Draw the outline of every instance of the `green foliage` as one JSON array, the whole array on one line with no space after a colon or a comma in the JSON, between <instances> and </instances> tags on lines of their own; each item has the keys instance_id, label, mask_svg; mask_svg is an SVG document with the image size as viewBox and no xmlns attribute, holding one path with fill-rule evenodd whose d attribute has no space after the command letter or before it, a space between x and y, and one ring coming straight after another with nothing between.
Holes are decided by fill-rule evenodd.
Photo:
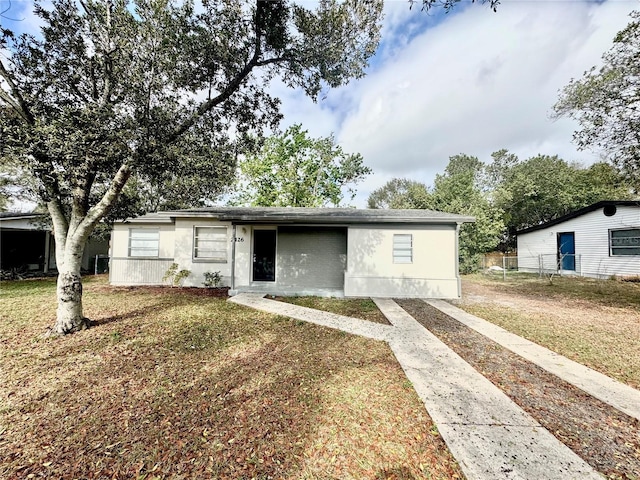
<instances>
[{"instance_id":1,"label":"green foliage","mask_svg":"<svg viewBox=\"0 0 640 480\"><path fill-rule=\"evenodd\" d=\"M45 6L36 1L34 11L42 28L39 36L16 35L7 28L0 29L0 50L11 53L0 58L0 158L16 163L28 181L26 189L48 207L54 227L59 271L77 274L86 241L100 221L111 213L127 216L130 204L134 211L201 204L222 192L234 175L237 155L252 150L266 128L276 129L280 119L279 101L267 92L268 82L277 75L287 86L301 89L315 99L325 86L337 87L364 75L368 60L377 49L382 13L382 0L322 0L310 8L292 1L231 1L181 2L134 0L53 0ZM63 319L60 312L55 331L70 331L67 327L83 318ZM134 179L126 193L134 202L116 204L130 179Z\"/></svg>"},{"instance_id":2,"label":"green foliage","mask_svg":"<svg viewBox=\"0 0 640 480\"><path fill-rule=\"evenodd\" d=\"M603 66L599 69L592 67L580 80L573 79L563 90L554 108L556 117L567 116L576 120L581 128L574 133L574 140L580 149L591 149L605 153L618 165L632 182L636 192L640 191L640 139L637 134L640 129L640 114L638 110L638 91L640 87L640 64L637 59L640 54L640 12L631 12L631 22L615 36L612 48L603 55Z\"/></svg>"},{"instance_id":3,"label":"green foliage","mask_svg":"<svg viewBox=\"0 0 640 480\"><path fill-rule=\"evenodd\" d=\"M278 101L265 92L266 81L278 74L291 87L301 88L315 98L325 85L336 87L363 75L368 59L375 51L379 37L382 2L320 2L315 11L289 2L205 2L197 13L193 3L115 1L111 2L54 0L50 8L34 8L43 25L41 37L17 36L3 29L0 46L13 53L2 60L0 108L9 113L0 116L1 156L18 160L23 170L35 179L31 193L53 208L62 208L68 224L82 221L91 207L106 199L107 205L96 212L100 218L111 210L129 177L133 178L128 194L134 212L199 205L222 192L234 175L236 154L251 150L264 127L275 127L280 119Z\"/></svg>"},{"instance_id":4,"label":"green foliage","mask_svg":"<svg viewBox=\"0 0 640 480\"><path fill-rule=\"evenodd\" d=\"M482 181L485 173L485 165L476 157L465 155L452 156L443 174L436 176L432 195L433 201L432 205L436 210L475 217L475 222L462 225L460 229L459 245L460 267L461 272L466 273L477 270L481 254L494 250L500 242L504 231L503 211L492 204L487 193L483 189Z\"/></svg>"},{"instance_id":5,"label":"green foliage","mask_svg":"<svg viewBox=\"0 0 640 480\"><path fill-rule=\"evenodd\" d=\"M172 263L163 276L162 279L163 283L168 281L170 285L173 285L173 278L174 280L176 274L179 267L180 266L176 263Z\"/></svg>"},{"instance_id":6,"label":"green foliage","mask_svg":"<svg viewBox=\"0 0 640 480\"><path fill-rule=\"evenodd\" d=\"M377 208L402 209L427 209L432 208L432 198L427 186L419 182L407 179L394 178L378 189L374 190L370 195L367 202L368 208L379 209Z\"/></svg>"},{"instance_id":7,"label":"green foliage","mask_svg":"<svg viewBox=\"0 0 640 480\"><path fill-rule=\"evenodd\" d=\"M556 156L539 155L520 162L516 156L503 151L494 153L494 163L488 167L491 180L488 184L494 205L505 212L504 221L510 235L514 234L516 230L544 223L583 207L602 200L621 200L631 198L630 189L623 176L610 164L600 162L586 168L578 164L570 164ZM503 161L508 155L508 162Z\"/></svg>"},{"instance_id":8,"label":"green foliage","mask_svg":"<svg viewBox=\"0 0 640 480\"><path fill-rule=\"evenodd\" d=\"M191 273L191 270L184 269L178 270L179 266L177 263L172 263L163 276L162 279L163 282L168 282L172 287L177 286L181 286L186 278L188 278Z\"/></svg>"},{"instance_id":9,"label":"green foliage","mask_svg":"<svg viewBox=\"0 0 640 480\"><path fill-rule=\"evenodd\" d=\"M213 272L205 272L204 275L205 280L202 284L207 288L216 288L220 286L223 278L220 271Z\"/></svg>"},{"instance_id":10,"label":"green foliage","mask_svg":"<svg viewBox=\"0 0 640 480\"><path fill-rule=\"evenodd\" d=\"M240 163L240 191L233 203L255 206L304 207L340 206L344 195L344 188L350 194L350 201L355 195L355 184L371 173L371 169L365 166L360 154L347 154L336 144L333 136L314 139L308 137L308 131L302 129L302 125L296 124L287 129L283 134L268 138L259 153L248 157Z\"/></svg>"}]
</instances>

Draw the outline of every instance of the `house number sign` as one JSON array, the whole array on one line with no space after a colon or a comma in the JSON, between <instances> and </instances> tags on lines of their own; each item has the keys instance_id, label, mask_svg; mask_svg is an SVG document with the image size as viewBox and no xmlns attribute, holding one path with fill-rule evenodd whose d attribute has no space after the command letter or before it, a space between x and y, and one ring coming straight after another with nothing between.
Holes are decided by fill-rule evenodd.
<instances>
[{"instance_id":1,"label":"house number sign","mask_svg":"<svg viewBox=\"0 0 640 480\"><path fill-rule=\"evenodd\" d=\"M233 237L232 242L235 242L240 243L244 242L244 237Z\"/></svg>"}]
</instances>

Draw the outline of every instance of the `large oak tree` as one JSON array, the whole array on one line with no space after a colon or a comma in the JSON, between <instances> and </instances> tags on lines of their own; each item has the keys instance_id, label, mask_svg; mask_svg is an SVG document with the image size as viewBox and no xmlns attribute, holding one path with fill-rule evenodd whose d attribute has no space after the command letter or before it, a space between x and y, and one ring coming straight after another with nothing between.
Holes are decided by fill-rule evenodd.
<instances>
[{"instance_id":1,"label":"large oak tree","mask_svg":"<svg viewBox=\"0 0 640 480\"><path fill-rule=\"evenodd\" d=\"M82 308L81 260L86 241L101 219L110 212L132 175L145 181L185 181L195 177L214 191L233 169L236 152L265 127L275 127L280 119L278 99L271 97L265 87L275 77L315 98L322 88L338 86L363 75L368 60L378 45L382 5L380 0L321 0L312 8L288 1L203 0L201 4L163 0L55 0L46 7L36 4L35 13L43 22L40 34L17 36L5 28L0 33L0 110L0 136L2 140L0 156L17 161L34 180L34 189L51 214L56 244L58 310L54 333L65 334L87 327Z\"/></svg>"}]
</instances>

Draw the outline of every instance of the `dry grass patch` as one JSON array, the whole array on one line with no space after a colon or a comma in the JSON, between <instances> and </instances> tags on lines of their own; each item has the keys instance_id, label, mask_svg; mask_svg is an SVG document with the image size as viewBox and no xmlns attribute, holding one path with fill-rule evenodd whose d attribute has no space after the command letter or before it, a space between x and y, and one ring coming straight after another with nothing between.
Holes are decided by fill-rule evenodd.
<instances>
[{"instance_id":1,"label":"dry grass patch","mask_svg":"<svg viewBox=\"0 0 640 480\"><path fill-rule=\"evenodd\" d=\"M640 284L610 280L602 281L580 278L555 278L552 283L532 277L509 279L505 282L481 276L468 276L463 279L463 300L457 305L465 310L572 359L637 388L640 387Z\"/></svg>"},{"instance_id":2,"label":"dry grass patch","mask_svg":"<svg viewBox=\"0 0 640 480\"><path fill-rule=\"evenodd\" d=\"M2 285L0 325L0 478L176 478L454 478L462 475L432 423L386 344L351 336L344 333L251 310L219 299L199 296L177 289L158 290L111 288L100 278L85 282L85 311L97 323L93 328L65 338L41 339L55 314L54 281L9 282Z\"/></svg>"},{"instance_id":3,"label":"dry grass patch","mask_svg":"<svg viewBox=\"0 0 640 480\"><path fill-rule=\"evenodd\" d=\"M382 324L391 325L386 318L371 299L365 298L334 298L311 296L293 296L289 297L275 297L276 300L296 305L329 312Z\"/></svg>"}]
</instances>

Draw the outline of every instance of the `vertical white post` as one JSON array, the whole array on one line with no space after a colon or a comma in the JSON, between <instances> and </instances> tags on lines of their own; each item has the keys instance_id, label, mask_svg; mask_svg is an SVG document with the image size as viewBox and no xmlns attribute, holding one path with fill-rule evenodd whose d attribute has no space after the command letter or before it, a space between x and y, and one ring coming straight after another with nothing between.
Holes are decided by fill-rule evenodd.
<instances>
[{"instance_id":1,"label":"vertical white post","mask_svg":"<svg viewBox=\"0 0 640 480\"><path fill-rule=\"evenodd\" d=\"M503 281L506 281L506 258L503 254L502 256L502 260L503 276Z\"/></svg>"},{"instance_id":2,"label":"vertical white post","mask_svg":"<svg viewBox=\"0 0 640 480\"><path fill-rule=\"evenodd\" d=\"M539 275L541 279L543 275L543 263L542 254L540 254L538 255L539 261Z\"/></svg>"},{"instance_id":3,"label":"vertical white post","mask_svg":"<svg viewBox=\"0 0 640 480\"><path fill-rule=\"evenodd\" d=\"M44 257L43 270L44 273L48 273L49 268L50 246L50 242L51 236L49 231L47 230L45 233Z\"/></svg>"}]
</instances>

